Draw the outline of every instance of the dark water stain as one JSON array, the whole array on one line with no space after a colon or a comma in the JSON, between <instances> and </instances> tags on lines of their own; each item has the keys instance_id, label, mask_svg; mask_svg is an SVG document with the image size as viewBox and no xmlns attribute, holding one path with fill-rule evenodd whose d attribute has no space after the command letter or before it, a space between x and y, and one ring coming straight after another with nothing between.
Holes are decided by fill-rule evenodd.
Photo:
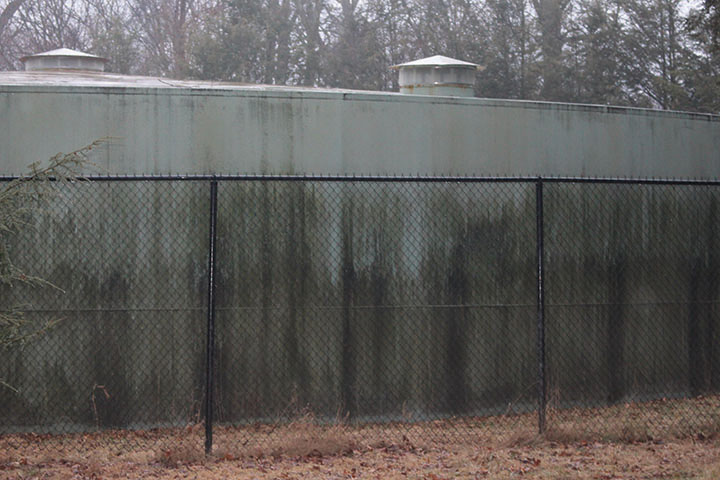
<instances>
[{"instance_id":1,"label":"dark water stain","mask_svg":"<svg viewBox=\"0 0 720 480\"><path fill-rule=\"evenodd\" d=\"M447 276L446 303L452 307L447 309L446 336L447 340L445 346L447 359L446 368L447 387L446 394L446 403L452 413L462 413L467 408L468 392L466 381L466 374L468 358L467 351L467 339L466 330L470 321L468 307L470 296L470 281L467 270L468 264L468 238L460 235L456 240L450 255L448 272Z\"/></svg>"},{"instance_id":2,"label":"dark water stain","mask_svg":"<svg viewBox=\"0 0 720 480\"><path fill-rule=\"evenodd\" d=\"M13 390L5 386L0 386L0 427L9 426L22 426L39 425L43 423L43 419L48 417L39 398L28 396L25 392L25 386L34 380L29 374L24 353L21 349L13 348L1 348L0 353L0 378L9 385L13 386Z\"/></svg>"},{"instance_id":3,"label":"dark water stain","mask_svg":"<svg viewBox=\"0 0 720 480\"><path fill-rule=\"evenodd\" d=\"M355 394L356 386L356 371L354 346L355 342L352 321L352 310L356 277L354 262L353 236L354 232L354 216L353 201L351 197L343 197L342 214L342 259L340 276L342 288L342 329L341 340L342 348L341 371L341 407L346 416L351 419L356 415L357 405Z\"/></svg>"},{"instance_id":4,"label":"dark water stain","mask_svg":"<svg viewBox=\"0 0 720 480\"><path fill-rule=\"evenodd\" d=\"M381 396L383 392L387 392L389 387L385 380L386 373L390 366L386 354L388 341L391 341L390 330L392 319L387 308L388 300L388 290L390 286L390 281L383 238L384 232L378 229L373 234L373 262L371 267L370 282L372 293L373 316L371 321L373 362L373 389L377 396ZM382 408L384 405L380 405L376 407Z\"/></svg>"},{"instance_id":5,"label":"dark water stain","mask_svg":"<svg viewBox=\"0 0 720 480\"><path fill-rule=\"evenodd\" d=\"M720 293L720 257L717 252L719 247L718 242L718 224L720 220L718 209L718 198L713 196L710 200L707 223L705 248L707 252L706 283L708 289L706 315L705 349L707 362L706 377L706 383L712 391L720 391L720 370L715 364L719 360L716 347L717 335L720 331L718 324L720 320L716 307Z\"/></svg>"},{"instance_id":6,"label":"dark water stain","mask_svg":"<svg viewBox=\"0 0 720 480\"><path fill-rule=\"evenodd\" d=\"M78 421L88 420L89 412L85 409L86 414L84 419L72 414L77 412L78 407L76 399L78 393L76 388L73 387L60 360L57 359L52 362L45 362L44 373L44 383L46 387L42 408L43 412L51 418L61 418L70 416L73 420Z\"/></svg>"},{"instance_id":7,"label":"dark water stain","mask_svg":"<svg viewBox=\"0 0 720 480\"><path fill-rule=\"evenodd\" d=\"M218 302L229 309L219 315L218 402L227 421L278 414L292 385L299 401L331 412L339 403L351 419L366 414L388 414L402 401L411 400L429 413L462 413L515 398L534 379L533 313L519 315L509 307L496 311L468 307L476 303L532 304L534 297L534 213L531 202L521 208L503 206L502 215L480 213L444 197L428 208L427 228L418 248L417 270L407 274L393 268L399 247L391 218L378 216L369 202L349 186L330 202L329 210L340 208L331 221L312 216L317 200L304 183L241 185L243 194L225 205L224 219L239 224L220 228L220 236L239 234L221 240ZM558 370L562 395L570 400L591 398L599 403L616 402L654 386L648 381L635 386L630 380L638 372L677 382L697 395L719 387L717 295L720 289L717 233L718 209L715 197L692 210L670 194L652 194L647 219L626 205L639 205L638 198L597 187L594 192L569 188L548 203L548 301L567 304L548 311L552 366ZM104 312L89 320L87 363L91 380L76 391L72 373L61 374L48 359L48 391L83 410L72 418L94 425L94 408L101 426L121 425L130 418L164 418L160 406L172 404L156 398L153 413L133 393L136 365L127 345L138 337L126 333L137 321L123 312ZM97 271L85 272L77 265L63 264L52 270L51 278L68 279L73 292L67 304L107 309L132 305L139 292L118 258ZM658 324L627 305L636 299L657 303L660 289L679 290L678 301L689 302L686 321L687 340L670 340L658 348L640 337ZM148 382L160 396L171 396L182 370L173 367L166 374L153 371ZM6 393L7 407L38 421L55 414ZM385 308L403 295L401 288L416 289L411 300L438 308L405 311ZM340 215L339 251L321 251L314 239L334 233ZM186 279L193 296L202 290L204 265ZM678 358L660 358L662 349L675 348L690 368L673 366ZM171 276L170 265L149 264L150 277ZM413 357L401 366L392 365L399 343ZM202 351L195 362L196 379L202 379ZM508 372L527 368L524 378L505 378ZM530 332L517 330L518 319L527 317ZM163 245L163 235L149 235L158 249ZM316 306L329 307L322 318L314 318ZM643 227L654 240L642 246ZM698 226L694 236L685 232L693 221ZM662 276L674 270L681 273L671 280ZM257 324L258 332L248 330L247 323ZM636 366L634 356L648 355ZM95 392L95 406L90 405L90 391ZM151 209L167 208L158 200ZM400 338L406 327L413 334ZM201 326L190 335L203 335ZM657 266L647 259L665 260Z\"/></svg>"},{"instance_id":8,"label":"dark water stain","mask_svg":"<svg viewBox=\"0 0 720 480\"><path fill-rule=\"evenodd\" d=\"M97 313L93 327L93 342L89 368L93 373L94 385L86 385L89 405L97 416L96 421L99 426L103 427L127 425L127 419L136 417L134 410L143 408L130 398L131 387L127 379L133 366L127 365L127 356L124 351L129 342L129 312L116 312L109 314ZM112 271L99 281L98 297L106 305L126 306L129 299L130 286L122 272Z\"/></svg>"},{"instance_id":9,"label":"dark water stain","mask_svg":"<svg viewBox=\"0 0 720 480\"><path fill-rule=\"evenodd\" d=\"M286 261L287 272L285 279L288 283L288 323L284 333L284 348L288 356L288 376L286 384L295 386L295 394L299 403L303 405L308 401L309 395L308 389L310 377L306 361L300 350L301 325L305 318L305 306L308 299L308 277L311 272L310 256L311 252L307 237L307 227L305 189L303 184L297 183L291 185L290 200L289 224L287 229L286 250Z\"/></svg>"},{"instance_id":10,"label":"dark water stain","mask_svg":"<svg viewBox=\"0 0 720 480\"><path fill-rule=\"evenodd\" d=\"M608 299L607 340L606 349L608 384L608 403L613 404L619 402L625 394L625 365L626 319L626 307L628 288L628 261L624 253L620 250L608 270L607 280L609 287Z\"/></svg>"},{"instance_id":11,"label":"dark water stain","mask_svg":"<svg viewBox=\"0 0 720 480\"><path fill-rule=\"evenodd\" d=\"M714 197L710 202L706 218L702 219L704 227L702 237L696 240L702 244L701 251L706 252L703 256L696 256L691 262L689 275L688 310L688 359L689 363L688 382L691 395L696 396L710 391L714 391L719 387L714 373L716 324L718 320L714 314L714 305L717 301L720 284L718 271L717 238L717 231L718 213L717 202Z\"/></svg>"},{"instance_id":12,"label":"dark water stain","mask_svg":"<svg viewBox=\"0 0 720 480\"><path fill-rule=\"evenodd\" d=\"M265 405L272 405L274 401L269 379L273 376L267 359L274 353L271 349L272 341L272 323L271 309L273 301L273 266L275 255L273 246L271 222L275 214L273 198L273 184L263 183L261 187L260 198L261 205L260 232L261 249L260 247L261 271L260 283L261 287L261 296L260 371L255 374L261 379L259 386L261 402Z\"/></svg>"}]
</instances>

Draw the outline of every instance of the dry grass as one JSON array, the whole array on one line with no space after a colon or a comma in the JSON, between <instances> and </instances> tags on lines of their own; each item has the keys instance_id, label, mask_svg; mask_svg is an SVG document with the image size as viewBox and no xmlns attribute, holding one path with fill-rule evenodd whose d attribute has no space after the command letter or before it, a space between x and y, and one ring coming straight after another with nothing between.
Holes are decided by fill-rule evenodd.
<instances>
[{"instance_id":1,"label":"dry grass","mask_svg":"<svg viewBox=\"0 0 720 480\"><path fill-rule=\"evenodd\" d=\"M650 441L661 438L683 438L697 436L701 438L709 438L717 435L720 430L720 396L707 396L690 400L682 399L664 399L651 402L637 403L625 403L610 407L593 409L550 410L548 422L549 427L548 434L553 435L567 436L566 440L575 441L583 439L622 442Z\"/></svg>"},{"instance_id":2,"label":"dry grass","mask_svg":"<svg viewBox=\"0 0 720 480\"><path fill-rule=\"evenodd\" d=\"M641 405L630 404L595 410L549 410L548 429L543 436L537 435L535 415L449 420L410 424L351 426L340 422L325 426L306 413L290 424L235 427L216 427L214 455L205 458L202 425L187 428L131 432L123 431L56 436L16 435L0 436L0 478L174 478L189 476L193 478L419 478L436 480L446 478L577 478L598 479L621 478L681 478L720 479L720 397L708 397L691 400L660 401Z\"/></svg>"},{"instance_id":3,"label":"dry grass","mask_svg":"<svg viewBox=\"0 0 720 480\"><path fill-rule=\"evenodd\" d=\"M185 464L200 464L206 460L203 444L197 442L197 438L193 437L188 437L161 441L153 451L152 460L166 467L175 467Z\"/></svg>"},{"instance_id":4,"label":"dry grass","mask_svg":"<svg viewBox=\"0 0 720 480\"><path fill-rule=\"evenodd\" d=\"M233 427L218 427L214 436L216 455L223 456L260 458L265 457L294 456L324 457L322 456L347 454L359 448L356 436L345 426L341 423L329 425L322 425L310 414L306 413L288 424L271 426L261 425L237 428Z\"/></svg>"}]
</instances>

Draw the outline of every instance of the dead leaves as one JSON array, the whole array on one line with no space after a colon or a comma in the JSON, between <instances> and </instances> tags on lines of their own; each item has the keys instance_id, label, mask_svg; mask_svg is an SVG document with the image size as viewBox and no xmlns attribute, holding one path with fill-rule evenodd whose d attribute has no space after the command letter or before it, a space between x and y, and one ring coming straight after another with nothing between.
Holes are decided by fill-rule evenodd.
<instances>
[{"instance_id":1,"label":"dead leaves","mask_svg":"<svg viewBox=\"0 0 720 480\"><path fill-rule=\"evenodd\" d=\"M242 450L247 432L218 428L218 447L213 457L206 458L202 448L201 431L164 429L133 433L116 431L51 437L24 434L0 436L0 478L195 478L199 479L236 478L243 480L362 479L395 480L502 479L525 478L531 479L570 478L589 480L625 479L651 476L666 478L681 477L720 478L720 442L708 439L701 441L694 437L647 442L550 441L541 439L530 442L510 444L500 437L478 436L474 442L447 440L435 443L415 434L375 437L371 440L344 434L339 445L352 445L352 449L326 448L322 442L311 444L309 449L295 449L303 454L271 453L272 449L249 455Z\"/></svg>"}]
</instances>

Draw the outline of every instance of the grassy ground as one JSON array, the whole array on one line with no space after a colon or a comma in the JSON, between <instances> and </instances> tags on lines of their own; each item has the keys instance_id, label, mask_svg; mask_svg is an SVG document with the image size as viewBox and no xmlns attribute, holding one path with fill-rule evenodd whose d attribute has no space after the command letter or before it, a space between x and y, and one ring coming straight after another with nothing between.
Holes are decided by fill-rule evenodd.
<instances>
[{"instance_id":1,"label":"grassy ground","mask_svg":"<svg viewBox=\"0 0 720 480\"><path fill-rule=\"evenodd\" d=\"M203 431L200 425L180 430L118 431L57 436L13 435L0 436L0 478L219 478L262 479L336 478L401 479L412 478L433 480L454 478L615 479L666 478L720 479L720 397L710 397L679 401L662 401L639 405L629 404L604 409L549 411L548 430L542 437L536 434L534 416L495 417L403 425L349 426L319 426L307 415L288 425L216 428L213 455L206 457L203 452Z\"/></svg>"}]
</instances>

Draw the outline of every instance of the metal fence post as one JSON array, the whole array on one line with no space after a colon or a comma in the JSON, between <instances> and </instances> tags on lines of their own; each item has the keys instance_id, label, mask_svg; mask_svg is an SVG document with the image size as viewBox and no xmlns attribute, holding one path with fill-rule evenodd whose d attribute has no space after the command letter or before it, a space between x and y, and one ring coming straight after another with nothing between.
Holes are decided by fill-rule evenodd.
<instances>
[{"instance_id":1,"label":"metal fence post","mask_svg":"<svg viewBox=\"0 0 720 480\"><path fill-rule=\"evenodd\" d=\"M536 183L536 236L537 258L537 343L538 365L538 399L539 403L538 422L538 428L540 434L544 433L546 428L546 410L547 406L546 377L545 338L544 297L544 226L543 203L543 181L540 177Z\"/></svg>"},{"instance_id":2,"label":"metal fence post","mask_svg":"<svg viewBox=\"0 0 720 480\"><path fill-rule=\"evenodd\" d=\"M208 293L206 347L206 376L205 409L205 452L208 456L212 451L213 406L213 391L215 335L215 273L216 257L215 253L217 236L217 179L212 179L210 183L210 215L208 261Z\"/></svg>"}]
</instances>

